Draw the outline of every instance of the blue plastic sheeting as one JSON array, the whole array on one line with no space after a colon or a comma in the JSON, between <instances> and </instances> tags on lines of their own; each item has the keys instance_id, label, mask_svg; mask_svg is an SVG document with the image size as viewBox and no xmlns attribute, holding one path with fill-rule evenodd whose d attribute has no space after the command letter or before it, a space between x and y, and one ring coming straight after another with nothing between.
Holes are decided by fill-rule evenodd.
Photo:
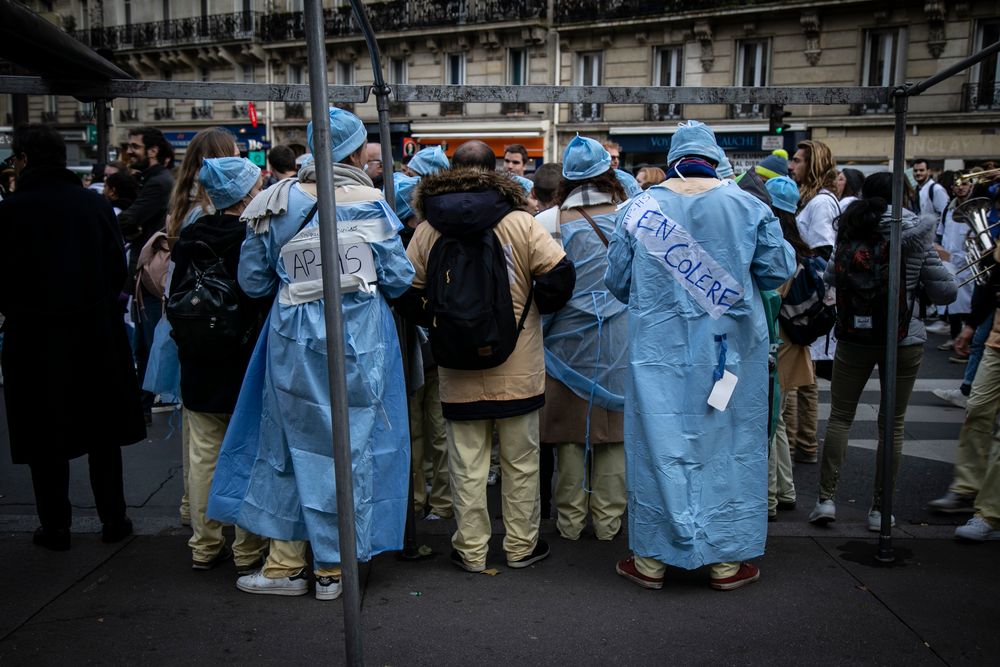
<instances>
[{"instance_id":1,"label":"blue plastic sheeting","mask_svg":"<svg viewBox=\"0 0 1000 667\"><path fill-rule=\"evenodd\" d=\"M574 263L577 277L573 296L563 308L547 318L544 327L546 373L570 388L581 399L593 402L605 409L620 412L624 411L624 395L627 376L627 362L628 340L626 306L609 294L604 284L604 277L607 266L607 249L585 218L561 224L562 241L567 257ZM609 239L615 229L615 214L591 216Z\"/></svg>"},{"instance_id":2,"label":"blue plastic sheeting","mask_svg":"<svg viewBox=\"0 0 1000 667\"><path fill-rule=\"evenodd\" d=\"M767 522L767 446L768 331L760 291L777 288L795 271L794 253L783 239L779 223L767 206L727 181L699 194L679 194L661 186L653 187L622 210L610 244L606 285L618 299L629 304L629 375L625 393L625 435L630 545L636 554L689 570L713 563L742 561L763 554ZM678 247L673 241L682 230L702 256L718 265L734 282L729 293L719 289L708 295L716 280L709 280L700 300L693 282L706 286L701 269L686 258L694 247ZM725 369L739 378L725 412L707 405L720 355L721 341L726 343ZM634 214L646 207L657 210L644 217ZM715 318L705 307L724 306Z\"/></svg>"},{"instance_id":3,"label":"blue plastic sheeting","mask_svg":"<svg viewBox=\"0 0 1000 667\"><path fill-rule=\"evenodd\" d=\"M277 299L251 362L235 413L222 448L213 484L208 513L212 518L233 523L260 535L283 540L310 540L317 568L340 563L339 538L323 299L289 306ZM407 501L410 462L406 396L402 364L393 317L384 298L403 294L414 274L397 233L370 244L378 277L378 289L373 293L361 291L344 294L342 301L357 539L357 557L364 562L381 551L401 549ZM272 218L269 231L258 236L249 231L241 259L240 284L251 296L272 293L275 287L290 280L280 262L281 248L292 238L315 201L293 185L287 214ZM382 200L338 204L338 220L350 220L357 225L389 226L396 233L402 226ZM317 226L315 218L305 229Z\"/></svg>"}]
</instances>

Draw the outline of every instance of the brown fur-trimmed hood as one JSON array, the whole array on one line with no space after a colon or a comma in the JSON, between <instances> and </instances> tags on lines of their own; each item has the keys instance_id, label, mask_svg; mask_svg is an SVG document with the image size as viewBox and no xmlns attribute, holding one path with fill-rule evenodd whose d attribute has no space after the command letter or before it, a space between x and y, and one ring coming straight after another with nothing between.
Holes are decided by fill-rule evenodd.
<instances>
[{"instance_id":1,"label":"brown fur-trimmed hood","mask_svg":"<svg viewBox=\"0 0 1000 667\"><path fill-rule=\"evenodd\" d=\"M527 210L527 199L521 185L506 174L469 167L461 167L438 172L421 179L414 192L412 206L420 219L424 219L443 234L460 236L480 232L496 224L512 210Z\"/></svg>"}]
</instances>

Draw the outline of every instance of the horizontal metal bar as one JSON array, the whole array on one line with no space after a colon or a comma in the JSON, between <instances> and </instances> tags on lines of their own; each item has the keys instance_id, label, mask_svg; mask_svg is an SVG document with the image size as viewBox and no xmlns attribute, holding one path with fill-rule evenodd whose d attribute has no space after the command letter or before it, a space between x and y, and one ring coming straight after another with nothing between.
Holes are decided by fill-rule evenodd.
<instances>
[{"instance_id":1,"label":"horizontal metal bar","mask_svg":"<svg viewBox=\"0 0 1000 667\"><path fill-rule=\"evenodd\" d=\"M832 104L887 103L891 96L891 89L884 87L662 87L647 86L625 87L591 86L488 86L424 85L396 85L391 87L393 100L399 102L459 102L472 103L505 102L626 104L678 103L683 104L725 104L748 103L771 104Z\"/></svg>"},{"instance_id":2,"label":"horizontal metal bar","mask_svg":"<svg viewBox=\"0 0 1000 667\"><path fill-rule=\"evenodd\" d=\"M61 81L21 76L0 76L0 92L43 95L65 95L98 99L129 98L198 99L220 100L309 102L310 85L305 84L270 84L140 80L126 80L118 79L105 82ZM366 86L330 85L328 89L328 101L342 103L354 102L361 103L367 101L370 88Z\"/></svg>"}]
</instances>

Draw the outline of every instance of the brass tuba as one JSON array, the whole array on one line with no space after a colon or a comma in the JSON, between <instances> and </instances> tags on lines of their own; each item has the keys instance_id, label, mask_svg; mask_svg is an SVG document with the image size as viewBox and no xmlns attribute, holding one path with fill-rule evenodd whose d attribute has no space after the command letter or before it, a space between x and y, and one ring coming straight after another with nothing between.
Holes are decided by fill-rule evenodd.
<instances>
[{"instance_id":1,"label":"brass tuba","mask_svg":"<svg viewBox=\"0 0 1000 667\"><path fill-rule=\"evenodd\" d=\"M956 207L953 214L953 221L962 222L969 226L965 241L965 247L968 263L957 270L958 274L970 268L975 267L985 260L989 260L989 265L977 269L973 268L973 276L960 283L960 287L973 280L984 286L988 284L989 271L993 266L993 256L996 245L990 229L1000 226L1000 222L990 225L986 216L992 205L991 200L987 198L974 198L966 201Z\"/></svg>"}]
</instances>

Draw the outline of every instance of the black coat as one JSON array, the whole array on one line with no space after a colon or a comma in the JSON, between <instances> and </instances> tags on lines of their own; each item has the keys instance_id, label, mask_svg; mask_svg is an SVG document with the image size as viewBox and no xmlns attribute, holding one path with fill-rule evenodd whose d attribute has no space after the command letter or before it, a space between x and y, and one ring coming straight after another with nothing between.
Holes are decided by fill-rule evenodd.
<instances>
[{"instance_id":1,"label":"black coat","mask_svg":"<svg viewBox=\"0 0 1000 667\"><path fill-rule=\"evenodd\" d=\"M13 462L18 463L74 458L103 448L116 447L143 440L146 434L137 379L118 295L126 270L122 242L112 207L103 197L82 187L79 179L66 169L37 167L23 171L14 194L0 202L0 310L5 316L2 361L5 383L4 391Z\"/></svg>"},{"instance_id":2,"label":"black coat","mask_svg":"<svg viewBox=\"0 0 1000 667\"><path fill-rule=\"evenodd\" d=\"M255 299L245 294L236 281L242 242L246 235L246 225L233 215L216 214L202 217L183 229L171 255L174 265L170 293L174 294L182 283L194 257L200 257L198 243L205 243L221 259L240 294L240 311L248 325L253 325L254 329L244 345L232 347L228 354L221 353L206 355L203 350L188 350L178 341L178 354L181 371L181 394L185 408L193 411L229 414L233 412L250 358L273 298Z\"/></svg>"}]
</instances>

